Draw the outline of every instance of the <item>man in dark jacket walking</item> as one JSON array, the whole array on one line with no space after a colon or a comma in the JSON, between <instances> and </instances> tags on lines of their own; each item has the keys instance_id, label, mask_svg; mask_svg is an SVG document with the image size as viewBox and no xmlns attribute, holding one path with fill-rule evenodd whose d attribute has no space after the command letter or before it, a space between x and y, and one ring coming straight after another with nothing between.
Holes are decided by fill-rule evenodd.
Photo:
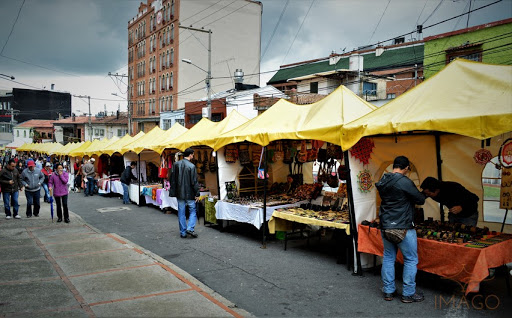
<instances>
[{"instance_id":1,"label":"man in dark jacket walking","mask_svg":"<svg viewBox=\"0 0 512 318\"><path fill-rule=\"evenodd\" d=\"M21 175L21 182L25 189L25 193L27 200L26 216L29 218L33 216L38 217L39 216L40 206L40 194L41 186L44 181L44 175L39 168L38 169L33 161L29 161L27 169L26 167ZM34 208L32 212L32 204Z\"/></svg>"},{"instance_id":2,"label":"man in dark jacket walking","mask_svg":"<svg viewBox=\"0 0 512 318\"><path fill-rule=\"evenodd\" d=\"M6 219L11 219L11 214L10 207L12 203L13 209L13 216L16 220L21 218L18 213L19 206L18 199L19 194L19 190L23 190L21 182L20 175L16 167L16 162L12 159L7 162L7 163L1 171L0 174L0 184L2 189L4 206L6 217Z\"/></svg>"},{"instance_id":3,"label":"man in dark jacket walking","mask_svg":"<svg viewBox=\"0 0 512 318\"><path fill-rule=\"evenodd\" d=\"M133 170L136 166L136 162L131 162L131 164L130 165L126 167L121 176L120 180L122 184L123 188L123 204L128 204L130 203L129 198L129 184L130 186L132 180L137 180L137 178L133 175L132 168Z\"/></svg>"},{"instance_id":4,"label":"man in dark jacket walking","mask_svg":"<svg viewBox=\"0 0 512 318\"><path fill-rule=\"evenodd\" d=\"M447 207L449 210L448 218L450 223L461 223L470 226L476 226L478 221L478 205L479 197L465 188L460 184L456 182L444 181L440 181L432 177L428 177L422 182L421 187L426 196L429 197Z\"/></svg>"},{"instance_id":5,"label":"man in dark jacket walking","mask_svg":"<svg viewBox=\"0 0 512 318\"><path fill-rule=\"evenodd\" d=\"M178 202L178 213L180 233L181 238L186 238L187 234L194 238L199 237L195 231L196 217L196 203L200 195L196 169L195 165L191 163L194 155L194 149L188 148L183 152L184 159L177 162L173 165L170 180L170 188L169 195L172 197L176 197ZM188 206L190 212L188 225L187 226L186 213L186 207Z\"/></svg>"},{"instance_id":6,"label":"man in dark jacket walking","mask_svg":"<svg viewBox=\"0 0 512 318\"><path fill-rule=\"evenodd\" d=\"M376 185L376 187L382 200L379 213L382 229L382 235L384 246L384 254L381 275L383 283L384 300L391 301L396 293L395 278L395 264L397 248L401 251L404 259L403 278L402 302L407 303L418 302L424 300L424 296L420 293L416 293L416 287L415 278L417 270L418 259L417 250L417 238L413 223L415 208L415 204L423 205L425 201L425 196L416 188L414 184L409 178L405 176L410 170L410 164L408 158L403 156L397 156L394 161L392 173L386 173Z\"/></svg>"}]
</instances>

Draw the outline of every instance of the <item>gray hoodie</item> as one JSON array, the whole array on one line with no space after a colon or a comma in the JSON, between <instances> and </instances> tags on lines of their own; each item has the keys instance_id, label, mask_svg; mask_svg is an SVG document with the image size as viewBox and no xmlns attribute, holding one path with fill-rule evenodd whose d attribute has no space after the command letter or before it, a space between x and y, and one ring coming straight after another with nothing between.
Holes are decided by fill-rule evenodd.
<instances>
[{"instance_id":1,"label":"gray hoodie","mask_svg":"<svg viewBox=\"0 0 512 318\"><path fill-rule=\"evenodd\" d=\"M414 227L413 221L414 221L415 204L423 205L425 201L425 195L420 192L409 178L399 173L386 173L376 185L378 191L382 200L379 213L380 221L383 229L410 229Z\"/></svg>"},{"instance_id":2,"label":"gray hoodie","mask_svg":"<svg viewBox=\"0 0 512 318\"><path fill-rule=\"evenodd\" d=\"M29 168L24 169L21 175L21 182L24 187L25 187L25 191L33 192L41 190L40 189L40 187L44 180L44 175L41 171L41 170L36 167L31 172Z\"/></svg>"}]
</instances>

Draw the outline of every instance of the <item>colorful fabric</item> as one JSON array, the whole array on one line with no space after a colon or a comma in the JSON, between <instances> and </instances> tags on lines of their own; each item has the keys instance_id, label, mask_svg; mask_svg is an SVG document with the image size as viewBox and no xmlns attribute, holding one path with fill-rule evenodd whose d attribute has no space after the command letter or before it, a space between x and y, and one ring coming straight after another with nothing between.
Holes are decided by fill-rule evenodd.
<instances>
[{"instance_id":1,"label":"colorful fabric","mask_svg":"<svg viewBox=\"0 0 512 318\"><path fill-rule=\"evenodd\" d=\"M362 138L351 148L350 152L352 156L360 160L364 165L368 165L371 154L375 145L372 139L368 138Z\"/></svg>"},{"instance_id":2,"label":"colorful fabric","mask_svg":"<svg viewBox=\"0 0 512 318\"><path fill-rule=\"evenodd\" d=\"M476 163L482 165L486 165L493 157L490 151L486 149L480 149L476 151L474 157L473 157Z\"/></svg>"}]
</instances>

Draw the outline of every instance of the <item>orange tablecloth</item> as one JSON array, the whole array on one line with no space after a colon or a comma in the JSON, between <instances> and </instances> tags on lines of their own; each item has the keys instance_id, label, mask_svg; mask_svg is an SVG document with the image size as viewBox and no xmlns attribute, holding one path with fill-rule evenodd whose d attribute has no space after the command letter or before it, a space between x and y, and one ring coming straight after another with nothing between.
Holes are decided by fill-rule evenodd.
<instances>
[{"instance_id":1,"label":"orange tablecloth","mask_svg":"<svg viewBox=\"0 0 512 318\"><path fill-rule=\"evenodd\" d=\"M424 271L435 274L460 283L466 294L473 290L482 281L487 277L489 273L488 269L498 267L506 264L512 262L512 239L489 246L485 248L473 248L462 245L418 238L418 269ZM358 225L358 251L383 256L383 244L380 230L366 226ZM403 264L403 257L399 251L397 259Z\"/></svg>"}]
</instances>

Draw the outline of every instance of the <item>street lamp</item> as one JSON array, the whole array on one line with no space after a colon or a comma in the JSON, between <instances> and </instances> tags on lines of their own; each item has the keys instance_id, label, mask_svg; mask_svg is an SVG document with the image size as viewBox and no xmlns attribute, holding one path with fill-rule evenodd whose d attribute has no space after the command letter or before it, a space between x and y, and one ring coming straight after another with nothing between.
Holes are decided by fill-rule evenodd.
<instances>
[{"instance_id":1,"label":"street lamp","mask_svg":"<svg viewBox=\"0 0 512 318\"><path fill-rule=\"evenodd\" d=\"M1 74L0 75L1 76L2 76L7 78L11 80L14 80L15 78L15 77L11 75Z\"/></svg>"},{"instance_id":2,"label":"street lamp","mask_svg":"<svg viewBox=\"0 0 512 318\"><path fill-rule=\"evenodd\" d=\"M128 104L127 108L128 110L128 134L131 135L132 133L132 124L131 108L129 99L128 99L123 96L119 95L116 93L111 93L111 95L116 96L122 98L126 100ZM129 95L129 92L128 93Z\"/></svg>"},{"instance_id":3,"label":"street lamp","mask_svg":"<svg viewBox=\"0 0 512 318\"><path fill-rule=\"evenodd\" d=\"M207 73L207 77L205 81L205 82L207 86L207 105L208 119L210 120L212 119L211 104L211 72L207 71L193 63L190 59L182 59L182 62L192 65L206 73Z\"/></svg>"},{"instance_id":4,"label":"street lamp","mask_svg":"<svg viewBox=\"0 0 512 318\"><path fill-rule=\"evenodd\" d=\"M199 32L208 33L209 38L208 49L208 71L207 71L196 65L192 63L193 62L189 59L182 59L183 62L189 64L193 65L198 68L207 73L206 83L207 87L207 105L208 119L212 120L211 105L211 37L212 33L211 29L207 30L190 27L180 26L178 27L185 29Z\"/></svg>"}]
</instances>

